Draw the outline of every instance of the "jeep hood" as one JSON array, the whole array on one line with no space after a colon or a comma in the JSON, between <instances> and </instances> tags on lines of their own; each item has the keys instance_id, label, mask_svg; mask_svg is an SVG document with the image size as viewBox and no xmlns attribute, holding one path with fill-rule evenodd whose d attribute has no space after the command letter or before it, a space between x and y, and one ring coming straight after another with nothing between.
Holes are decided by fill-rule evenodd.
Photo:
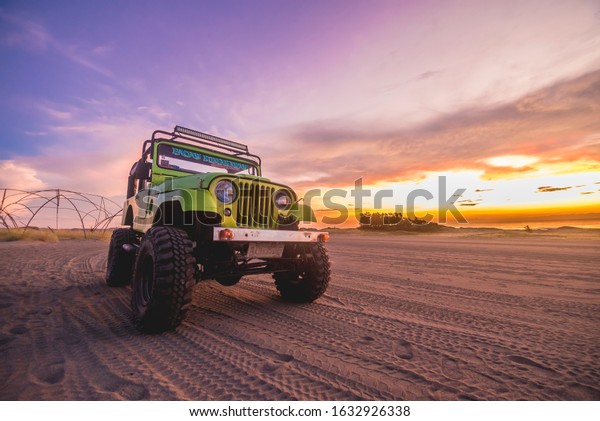
<instances>
[{"instance_id":1,"label":"jeep hood","mask_svg":"<svg viewBox=\"0 0 600 421\"><path fill-rule=\"evenodd\" d=\"M220 173L204 173L200 174L195 174L169 179L160 184L152 187L159 192L166 192L181 189L199 189L197 188L207 189L213 180L217 178L223 178L235 180L236 179L252 181L261 181L271 183L270 179L262 177L247 175L235 175Z\"/></svg>"}]
</instances>

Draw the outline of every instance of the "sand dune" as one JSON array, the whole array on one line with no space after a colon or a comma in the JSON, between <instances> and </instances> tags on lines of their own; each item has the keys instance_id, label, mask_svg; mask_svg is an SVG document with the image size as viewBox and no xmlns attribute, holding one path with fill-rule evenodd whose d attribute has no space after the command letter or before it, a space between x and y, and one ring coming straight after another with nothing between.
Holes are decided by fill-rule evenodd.
<instances>
[{"instance_id":1,"label":"sand dune","mask_svg":"<svg viewBox=\"0 0 600 421\"><path fill-rule=\"evenodd\" d=\"M0 400L179 400L453 400L457 399L600 400L600 240L535 238L472 238L438 235L412 236L333 234L330 249L334 275L328 293L314 304L293 305L281 301L269 276L248 277L232 288L209 282L196 285L192 309L178 331L159 335L142 335L135 330L130 319L130 288L109 288L104 282L107 242L68 240L53 244L26 242L0 244Z\"/></svg>"}]
</instances>

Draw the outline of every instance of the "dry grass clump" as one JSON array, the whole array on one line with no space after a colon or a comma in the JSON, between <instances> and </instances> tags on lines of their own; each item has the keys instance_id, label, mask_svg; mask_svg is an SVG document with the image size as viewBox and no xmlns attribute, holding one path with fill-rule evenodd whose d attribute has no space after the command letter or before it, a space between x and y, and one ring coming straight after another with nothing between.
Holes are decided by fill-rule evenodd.
<instances>
[{"instance_id":1,"label":"dry grass clump","mask_svg":"<svg viewBox=\"0 0 600 421\"><path fill-rule=\"evenodd\" d=\"M59 242L60 240L79 239L85 239L106 240L110 239L111 231L107 230L106 232L98 231L91 232L89 231L84 232L83 230L77 229L62 229L56 230L48 229L30 228L26 230L22 229L0 229L0 242L20 241L24 240L29 241L39 241L53 243Z\"/></svg>"}]
</instances>

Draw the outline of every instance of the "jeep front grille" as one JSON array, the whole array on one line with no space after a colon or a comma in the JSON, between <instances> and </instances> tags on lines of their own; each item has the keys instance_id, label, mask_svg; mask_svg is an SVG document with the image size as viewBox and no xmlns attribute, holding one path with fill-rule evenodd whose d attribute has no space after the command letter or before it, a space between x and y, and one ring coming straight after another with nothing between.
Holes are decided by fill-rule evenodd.
<instances>
[{"instance_id":1,"label":"jeep front grille","mask_svg":"<svg viewBox=\"0 0 600 421\"><path fill-rule=\"evenodd\" d=\"M238 226L243 227L267 229L268 228L273 229L276 225L275 211L274 207L273 196L276 188L259 184L254 182L240 181L238 187L240 196L238 200L238 210L236 220Z\"/></svg>"}]
</instances>

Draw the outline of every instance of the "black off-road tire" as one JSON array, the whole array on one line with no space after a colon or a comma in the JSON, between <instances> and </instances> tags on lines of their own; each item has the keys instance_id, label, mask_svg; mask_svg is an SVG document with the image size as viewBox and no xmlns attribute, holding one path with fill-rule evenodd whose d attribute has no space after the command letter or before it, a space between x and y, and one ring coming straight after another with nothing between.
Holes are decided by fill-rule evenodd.
<instances>
[{"instance_id":1,"label":"black off-road tire","mask_svg":"<svg viewBox=\"0 0 600 421\"><path fill-rule=\"evenodd\" d=\"M274 273L275 284L283 299L289 301L303 303L312 302L323 295L328 286L330 278L330 266L328 254L324 244L320 242L316 243L307 243L286 245L283 257L290 258L295 258L298 260L296 270L292 271Z\"/></svg>"},{"instance_id":2,"label":"black off-road tire","mask_svg":"<svg viewBox=\"0 0 600 421\"><path fill-rule=\"evenodd\" d=\"M183 320L191 303L193 288L195 281L195 259L193 255L193 245L186 232L177 228L160 226L149 229L142 239L135 263L131 301L136 327L141 331L147 333L157 333L175 329Z\"/></svg>"},{"instance_id":3,"label":"black off-road tire","mask_svg":"<svg viewBox=\"0 0 600 421\"><path fill-rule=\"evenodd\" d=\"M118 228L113 231L110 242L107 262L106 283L112 287L118 287L127 285L131 282L133 273L133 268L135 260L135 254L126 252L123 248L123 244L132 244L137 243L137 239L135 231L130 228Z\"/></svg>"}]
</instances>

